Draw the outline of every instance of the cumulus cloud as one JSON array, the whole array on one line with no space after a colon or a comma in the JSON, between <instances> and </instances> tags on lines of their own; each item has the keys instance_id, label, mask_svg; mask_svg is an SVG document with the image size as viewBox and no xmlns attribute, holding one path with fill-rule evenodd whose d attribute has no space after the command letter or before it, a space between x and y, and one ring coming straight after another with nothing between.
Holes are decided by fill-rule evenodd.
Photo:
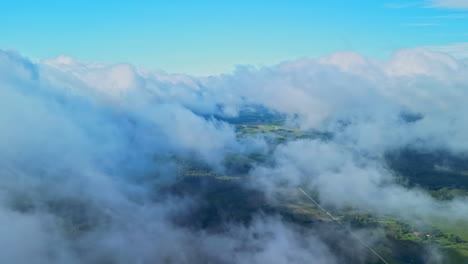
<instances>
[{"instance_id":1,"label":"cumulus cloud","mask_svg":"<svg viewBox=\"0 0 468 264\"><path fill-rule=\"evenodd\" d=\"M280 145L272 151L271 162L256 166L249 174L249 186L272 197L279 187L305 185L318 190L324 204L336 207L351 206L410 217L429 216L435 207L458 219L467 213L464 199L437 203L425 191L401 186L384 162L386 152L410 146L425 149L442 149L461 154L468 152L466 108L468 68L465 62L444 54L420 48L409 50L397 50L388 61L378 61L353 52L341 52L319 58L306 58L263 68L240 67L232 74L199 78L150 71L128 64L110 65L80 61L63 56L34 63L16 53L0 51L0 162L1 172L0 223L15 222L0 241L10 250L0 258L6 262L25 263L35 258L40 263L79 263L78 255L87 263L154 263L207 263L302 263L314 258L318 263L341 263L321 234L307 233L306 237L294 225L274 216L259 215L248 225L226 223L224 233L180 227L172 218L198 204L195 197L158 196L160 189L177 181L176 156L195 157L201 162L221 171L226 153L248 151L266 145L259 138L238 140L233 126L214 117L233 117L246 107L259 106L287 117L286 124L305 130L313 129L332 133L329 140L300 140ZM419 116L415 123L404 120L403 115ZM19 237L31 238L25 243L18 242Z\"/></svg>"}]
</instances>

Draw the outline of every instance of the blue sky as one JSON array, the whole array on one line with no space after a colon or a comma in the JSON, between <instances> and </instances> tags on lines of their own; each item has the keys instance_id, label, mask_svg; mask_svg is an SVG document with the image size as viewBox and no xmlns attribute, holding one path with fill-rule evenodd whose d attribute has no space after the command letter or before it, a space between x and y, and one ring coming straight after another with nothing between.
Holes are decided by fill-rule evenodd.
<instances>
[{"instance_id":1,"label":"blue sky","mask_svg":"<svg viewBox=\"0 0 468 264\"><path fill-rule=\"evenodd\" d=\"M123 1L116 0L110 1L69 0L65 1L35 0L0 0L0 49L15 49L32 58L50 58L62 54L84 60L101 61L111 63L126 62L152 69L161 69L167 71L203 75L231 71L236 64L268 65L305 56L314 57L328 54L342 50L353 50L382 60L397 48L423 46L446 46L451 44L468 42L468 0L400 1L356 0L318 0L314 1L298 0L239 0L233 1L187 0L145 1L141 0Z\"/></svg>"}]
</instances>

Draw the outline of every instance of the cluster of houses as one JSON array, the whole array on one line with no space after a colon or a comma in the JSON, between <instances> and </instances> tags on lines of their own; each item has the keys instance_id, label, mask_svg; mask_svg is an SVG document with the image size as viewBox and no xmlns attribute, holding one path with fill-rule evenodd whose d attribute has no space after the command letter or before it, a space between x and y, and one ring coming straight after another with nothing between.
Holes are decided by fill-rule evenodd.
<instances>
[{"instance_id":1,"label":"cluster of houses","mask_svg":"<svg viewBox=\"0 0 468 264\"><path fill-rule=\"evenodd\" d=\"M413 232L414 235L418 237L420 236L420 233L418 232ZM430 237L430 233L428 232L424 234L426 237Z\"/></svg>"}]
</instances>

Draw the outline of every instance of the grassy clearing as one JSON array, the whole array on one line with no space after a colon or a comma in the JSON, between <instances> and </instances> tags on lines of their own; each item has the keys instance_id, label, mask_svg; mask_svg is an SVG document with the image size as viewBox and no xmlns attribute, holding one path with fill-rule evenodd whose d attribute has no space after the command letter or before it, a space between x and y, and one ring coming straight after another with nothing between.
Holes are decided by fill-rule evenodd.
<instances>
[{"instance_id":1,"label":"grassy clearing","mask_svg":"<svg viewBox=\"0 0 468 264\"><path fill-rule=\"evenodd\" d=\"M189 170L184 172L183 176L190 177L216 177L217 175L217 174L211 171L195 170Z\"/></svg>"},{"instance_id":2,"label":"grassy clearing","mask_svg":"<svg viewBox=\"0 0 468 264\"><path fill-rule=\"evenodd\" d=\"M226 175L221 175L216 173L212 171L194 170L187 170L189 171L185 171L182 175L184 177L210 177L219 180L227 181L228 180L240 180L244 178L242 176Z\"/></svg>"},{"instance_id":3,"label":"grassy clearing","mask_svg":"<svg viewBox=\"0 0 468 264\"><path fill-rule=\"evenodd\" d=\"M216 176L215 178L219 180L239 180L243 178L244 177L238 176Z\"/></svg>"},{"instance_id":4,"label":"grassy clearing","mask_svg":"<svg viewBox=\"0 0 468 264\"><path fill-rule=\"evenodd\" d=\"M466 241L468 241L468 219L465 221L459 221L455 223L451 224L447 224L447 222L442 220L436 220L432 222L433 225L438 228L443 232L447 234L452 234L457 236Z\"/></svg>"},{"instance_id":5,"label":"grassy clearing","mask_svg":"<svg viewBox=\"0 0 468 264\"><path fill-rule=\"evenodd\" d=\"M460 254L462 256L466 258L468 258L468 243L465 243L461 244L453 244L444 246L444 248L453 250Z\"/></svg>"},{"instance_id":6,"label":"grassy clearing","mask_svg":"<svg viewBox=\"0 0 468 264\"><path fill-rule=\"evenodd\" d=\"M291 204L287 204L282 207L291 213L305 219L312 220L316 220L326 222L332 221L328 216L317 208L316 209L315 205L304 203L289 203Z\"/></svg>"},{"instance_id":7,"label":"grassy clearing","mask_svg":"<svg viewBox=\"0 0 468 264\"><path fill-rule=\"evenodd\" d=\"M417 229L404 223L395 218L387 217L379 219L379 223L385 228L387 234L393 238L402 241L410 241L418 243L436 243L442 248L447 250L447 254L452 254L458 258L463 259L463 261L467 261L468 257L468 243L465 237L468 232L468 223L465 222L456 224L448 225L444 221L432 222L428 229L432 229L428 238L424 233L430 230L418 230L420 234L418 237L413 234L413 230Z\"/></svg>"},{"instance_id":8,"label":"grassy clearing","mask_svg":"<svg viewBox=\"0 0 468 264\"><path fill-rule=\"evenodd\" d=\"M281 139L290 139L311 137L315 137L316 135L312 133L308 132L304 132L282 126L276 125L251 125L241 124L236 126L237 128L237 136L254 135L269 135Z\"/></svg>"}]
</instances>

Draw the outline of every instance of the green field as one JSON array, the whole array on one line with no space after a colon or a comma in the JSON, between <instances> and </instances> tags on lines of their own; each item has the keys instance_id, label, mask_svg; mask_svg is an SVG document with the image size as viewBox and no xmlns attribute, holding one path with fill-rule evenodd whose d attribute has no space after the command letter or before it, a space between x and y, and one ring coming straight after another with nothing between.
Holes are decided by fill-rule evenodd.
<instances>
[{"instance_id":1,"label":"green field","mask_svg":"<svg viewBox=\"0 0 468 264\"><path fill-rule=\"evenodd\" d=\"M313 138L317 137L317 133L299 131L294 129L278 125L269 125L263 124L259 125L245 124L240 124L236 126L237 135L241 136L262 135L269 135L278 138L285 139L308 138Z\"/></svg>"}]
</instances>

